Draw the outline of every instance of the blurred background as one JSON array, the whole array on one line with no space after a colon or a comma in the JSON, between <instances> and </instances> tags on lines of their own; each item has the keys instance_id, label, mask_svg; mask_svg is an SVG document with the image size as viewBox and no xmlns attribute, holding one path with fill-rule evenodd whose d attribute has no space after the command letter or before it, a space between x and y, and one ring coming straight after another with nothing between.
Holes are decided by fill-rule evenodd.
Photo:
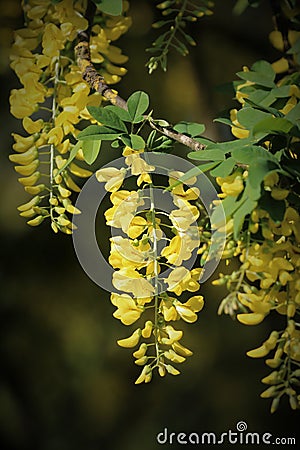
<instances>
[{"instance_id":1,"label":"blurred background","mask_svg":"<svg viewBox=\"0 0 300 450\"><path fill-rule=\"evenodd\" d=\"M183 343L194 351L194 356L181 366L182 376L160 379L157 375L149 385L134 386L134 382L140 370L133 362L131 352L116 346L116 340L129 334L129 329L112 317L114 309L109 300L109 294L93 284L80 267L75 255L70 237L50 232L48 224L32 230L18 214L16 207L28 199L17 179L17 175L8 159L12 143L11 132L21 132L20 122L10 115L8 101L10 89L18 87L17 79L8 66L8 44L12 29L22 26L20 2L0 0L0 20L1 58L0 62L1 118L0 236L1 240L0 363L0 450L152 450L161 447L155 437L167 427L169 432L211 432L220 433L235 429L236 423L242 420L247 423L249 432L270 433L275 437L297 437L299 413L291 412L286 401L282 402L280 410L273 415L269 413L270 402L258 397L264 386L259 380L270 372L262 360L252 360L245 355L246 351L259 345L268 335L272 327L268 321L256 327L246 327L224 316L218 317L216 313L224 292L208 283L200 288L207 302L196 323L186 327ZM143 90L149 93L154 114L173 123L183 120L206 123L206 136L215 139L231 139L230 133L226 127L211 122L220 112L234 106L233 93L220 87L235 79L235 72L259 59L274 60L277 56L266 39L273 25L268 1L263 1L260 9L250 9L239 18L232 14L233 0L216 0L215 15L204 19L191 29L198 46L191 49L189 57L170 56L168 73L158 71L149 76L145 67L148 55L144 52L156 36L151 28L156 12L152 1L131 0L133 25L129 32L117 43L129 57L128 74L117 88L125 99L134 91ZM109 152L103 152L99 161L99 166L113 158ZM182 448L178 443L167 448ZM217 272L226 270L221 265Z\"/></svg>"}]
</instances>

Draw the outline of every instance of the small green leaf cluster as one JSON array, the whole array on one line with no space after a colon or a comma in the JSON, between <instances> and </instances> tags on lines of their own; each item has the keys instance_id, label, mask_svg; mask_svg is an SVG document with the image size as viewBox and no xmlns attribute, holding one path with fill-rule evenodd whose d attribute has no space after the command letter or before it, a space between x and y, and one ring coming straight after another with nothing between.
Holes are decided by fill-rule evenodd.
<instances>
[{"instance_id":1,"label":"small green leaf cluster","mask_svg":"<svg viewBox=\"0 0 300 450\"><path fill-rule=\"evenodd\" d=\"M192 22L196 22L200 18L206 15L211 15L214 2L207 0L199 0L195 2L187 0L169 0L158 3L157 8L161 10L163 19L154 23L153 26L156 29L162 28L167 30L160 34L157 38L146 51L153 54L150 58L146 65L150 74L160 66L163 71L167 71L167 62L168 54L171 49L175 49L181 56L186 56L189 52L187 45L195 46L196 43L192 36L186 32L187 25Z\"/></svg>"},{"instance_id":2,"label":"small green leaf cluster","mask_svg":"<svg viewBox=\"0 0 300 450\"><path fill-rule=\"evenodd\" d=\"M149 97L145 92L137 91L130 96L127 102L128 111L117 106L109 105L103 108L99 107L88 107L88 110L91 115L99 124L95 125L91 125L86 128L78 135L78 139L84 142L89 141L95 142L96 141L100 142L105 140L112 141L112 147L118 147L120 143L128 146L134 150L140 150L145 148L145 141L135 130L135 126L142 123L145 120L143 115L148 108L149 104Z\"/></svg>"}]
</instances>

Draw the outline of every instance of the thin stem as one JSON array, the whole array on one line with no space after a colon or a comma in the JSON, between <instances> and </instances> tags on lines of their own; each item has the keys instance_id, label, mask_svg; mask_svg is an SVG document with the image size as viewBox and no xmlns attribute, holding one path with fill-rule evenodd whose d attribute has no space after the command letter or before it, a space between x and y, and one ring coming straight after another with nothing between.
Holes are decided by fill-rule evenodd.
<instances>
[{"instance_id":1,"label":"thin stem","mask_svg":"<svg viewBox=\"0 0 300 450\"><path fill-rule=\"evenodd\" d=\"M56 59L55 66L54 85L53 89L52 110L51 122L54 123L56 115L56 107L57 85L59 81L58 76L59 78L59 58ZM50 144L50 166L49 170L50 176L50 205L51 203L51 199L53 198L54 178L53 174L54 168L55 148L54 144ZM51 215L52 220L53 218L52 212L53 208L51 207L50 213Z\"/></svg>"}]
</instances>

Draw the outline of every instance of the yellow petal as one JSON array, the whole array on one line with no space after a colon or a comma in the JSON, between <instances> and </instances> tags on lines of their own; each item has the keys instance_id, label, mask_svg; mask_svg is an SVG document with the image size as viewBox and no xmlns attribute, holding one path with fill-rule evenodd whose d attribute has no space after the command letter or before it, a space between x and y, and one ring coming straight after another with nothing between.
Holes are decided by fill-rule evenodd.
<instances>
[{"instance_id":1,"label":"yellow petal","mask_svg":"<svg viewBox=\"0 0 300 450\"><path fill-rule=\"evenodd\" d=\"M242 323L246 325L255 325L260 323L264 320L265 316L265 315L257 313L243 313L237 315L237 319Z\"/></svg>"},{"instance_id":2,"label":"yellow petal","mask_svg":"<svg viewBox=\"0 0 300 450\"><path fill-rule=\"evenodd\" d=\"M129 348L134 347L138 344L141 334L141 329L139 328L135 330L132 335L127 338L123 339L117 341L118 345L125 348Z\"/></svg>"}]
</instances>

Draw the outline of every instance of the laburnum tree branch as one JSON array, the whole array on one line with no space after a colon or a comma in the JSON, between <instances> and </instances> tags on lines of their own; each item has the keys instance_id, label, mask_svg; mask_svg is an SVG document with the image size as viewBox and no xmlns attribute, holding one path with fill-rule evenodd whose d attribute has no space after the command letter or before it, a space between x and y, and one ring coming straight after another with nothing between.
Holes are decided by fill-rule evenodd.
<instances>
[{"instance_id":1,"label":"laburnum tree branch","mask_svg":"<svg viewBox=\"0 0 300 450\"><path fill-rule=\"evenodd\" d=\"M90 49L89 45L92 23L96 7L92 1L89 1L86 13L86 19L88 20L89 26L87 30L78 33L78 43L75 48L75 55L77 64L81 71L83 79L88 83L91 88L98 92L107 100L112 104L120 107L125 110L127 110L127 104L126 100L119 96L117 92L106 84L105 79L99 74L91 61ZM201 150L205 148L205 146L194 139L184 134L178 132L170 126L162 126L150 119L149 123L152 128L171 139L180 143L195 151Z\"/></svg>"}]
</instances>

